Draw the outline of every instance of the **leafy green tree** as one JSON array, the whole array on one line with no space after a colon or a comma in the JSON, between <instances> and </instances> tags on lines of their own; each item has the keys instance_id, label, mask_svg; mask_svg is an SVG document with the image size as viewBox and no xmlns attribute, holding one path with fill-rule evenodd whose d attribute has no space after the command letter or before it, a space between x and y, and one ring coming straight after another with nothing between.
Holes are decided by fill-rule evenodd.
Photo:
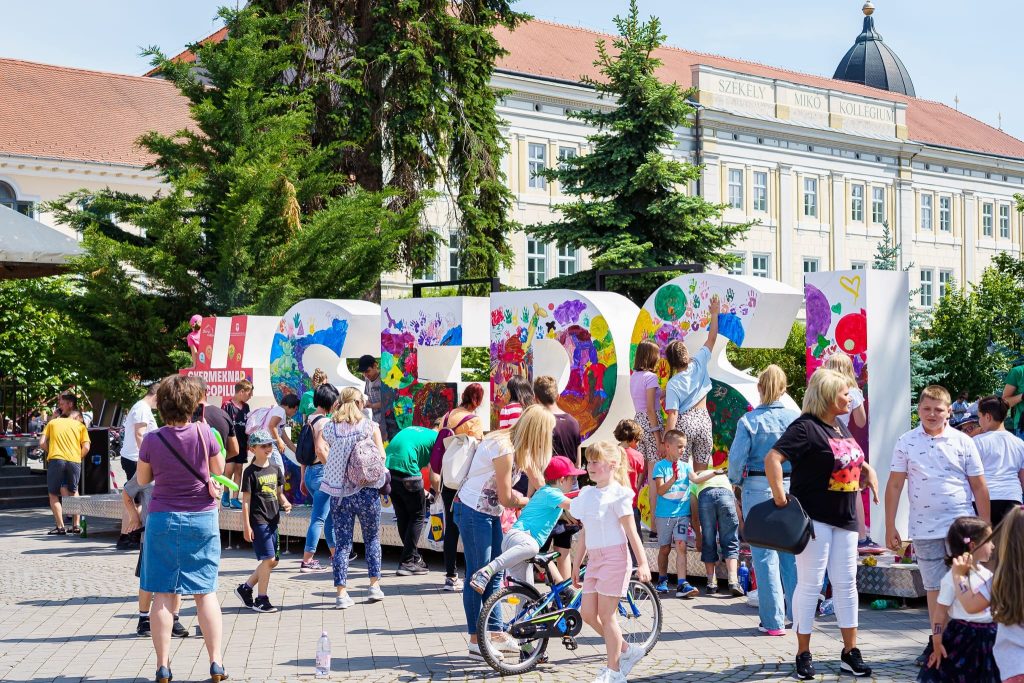
<instances>
[{"instance_id":1,"label":"leafy green tree","mask_svg":"<svg viewBox=\"0 0 1024 683\"><path fill-rule=\"evenodd\" d=\"M802 404L807 382L806 373L806 328L803 323L795 322L783 348L777 349L749 348L741 348L730 342L726 350L728 360L737 369L748 370L755 375L771 364L776 364L783 369L790 383L788 393L798 405Z\"/></svg>"},{"instance_id":2,"label":"leafy green tree","mask_svg":"<svg viewBox=\"0 0 1024 683\"><path fill-rule=\"evenodd\" d=\"M67 297L72 294L66 278L52 277L23 280L0 280L0 375L5 383L23 386L27 392L27 400L32 403L49 401L62 390L84 379L75 366L60 354L59 343L64 336L77 334L73 322L67 314L47 304L50 297Z\"/></svg>"},{"instance_id":3,"label":"leafy green tree","mask_svg":"<svg viewBox=\"0 0 1024 683\"><path fill-rule=\"evenodd\" d=\"M604 40L597 41L598 58L595 62L603 77L599 80L583 78L604 99L614 99L616 107L610 111L584 110L568 114L599 130L587 138L593 148L591 153L563 161L561 166L540 172L547 180L561 183L562 192L575 200L554 206L561 217L553 222L530 226L526 231L542 240L589 251L596 269L642 268L688 263L730 265L736 258L724 251L753 224L727 225L720 220L725 207L685 193L683 188L700 178L700 168L666 155L675 145L675 130L689 124L694 110L678 83L663 84L654 73L662 62L651 55L665 40L657 17L641 22L636 0L631 0L627 16L614 18L620 35L608 46ZM650 292L670 274L608 278L608 287L642 304ZM587 271L549 281L548 287L591 288L594 272Z\"/></svg>"},{"instance_id":4,"label":"leafy green tree","mask_svg":"<svg viewBox=\"0 0 1024 683\"><path fill-rule=\"evenodd\" d=\"M493 276L513 259L507 236L519 226L509 218L512 200L500 162L507 149L495 108L501 93L490 88L496 60L505 53L493 32L496 27L512 29L528 16L513 11L509 0L388 0L349 2L334 0L255 0L251 4L270 12L290 16L283 36L299 36L310 48L295 65L296 77L288 82L292 89L310 92L316 105L311 137L318 148L341 142L341 150L332 167L368 191L397 190L390 204L393 209L408 206L441 186L451 198L449 229L458 236L460 255L460 275L467 277ZM436 254L436 235L425 224L401 241L401 257L419 271Z\"/></svg>"},{"instance_id":5,"label":"leafy green tree","mask_svg":"<svg viewBox=\"0 0 1024 683\"><path fill-rule=\"evenodd\" d=\"M139 143L157 158L153 165L169 188L152 198L105 191L72 193L50 206L60 222L82 233L86 254L74 264L75 294L62 303L75 324L89 334L64 340L63 352L111 397L133 396L132 380L154 378L176 369L171 351L184 346L185 322L192 313L219 315L237 313L280 314L296 300L310 297L357 298L372 290L381 273L404 263L402 246L419 227L423 200L402 198L395 188L369 193L332 168L343 143L314 145L310 133L316 112L311 91L288 88L284 77L308 52L303 42L282 40L283 26L296 19L289 14L264 14L252 7L237 11L221 10L229 31L225 41L192 46L203 68L198 73L191 64L170 62L156 49L150 51L163 76L173 82L188 100L195 127L169 135L146 133Z\"/></svg>"}]
</instances>

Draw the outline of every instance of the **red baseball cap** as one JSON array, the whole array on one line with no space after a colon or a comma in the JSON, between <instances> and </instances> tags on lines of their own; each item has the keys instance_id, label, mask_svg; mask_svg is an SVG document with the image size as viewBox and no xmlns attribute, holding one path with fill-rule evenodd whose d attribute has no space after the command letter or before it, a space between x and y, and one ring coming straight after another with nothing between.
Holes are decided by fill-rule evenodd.
<instances>
[{"instance_id":1,"label":"red baseball cap","mask_svg":"<svg viewBox=\"0 0 1024 683\"><path fill-rule=\"evenodd\" d=\"M586 474L585 470L576 467L570 459L564 456L558 455L553 457L545 470L544 475L546 481L553 481L568 476L577 476Z\"/></svg>"}]
</instances>

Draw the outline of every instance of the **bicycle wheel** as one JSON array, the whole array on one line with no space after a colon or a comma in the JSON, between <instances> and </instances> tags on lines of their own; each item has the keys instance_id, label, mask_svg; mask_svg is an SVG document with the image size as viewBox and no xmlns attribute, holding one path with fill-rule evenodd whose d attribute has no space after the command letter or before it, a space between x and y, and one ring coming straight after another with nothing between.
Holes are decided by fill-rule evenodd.
<instances>
[{"instance_id":1,"label":"bicycle wheel","mask_svg":"<svg viewBox=\"0 0 1024 683\"><path fill-rule=\"evenodd\" d=\"M534 593L520 586L513 585L496 592L483 604L477 626L477 635L481 653L489 666L502 675L512 675L524 673L533 669L538 663L548 644L548 639L520 640L512 637L508 632L512 625L533 615L541 601Z\"/></svg>"},{"instance_id":2,"label":"bicycle wheel","mask_svg":"<svg viewBox=\"0 0 1024 683\"><path fill-rule=\"evenodd\" d=\"M645 652L650 652L660 636L662 625L662 608L659 597L651 584L632 579L628 584L626 595L620 600L617 612L618 622L626 644L641 646Z\"/></svg>"}]
</instances>

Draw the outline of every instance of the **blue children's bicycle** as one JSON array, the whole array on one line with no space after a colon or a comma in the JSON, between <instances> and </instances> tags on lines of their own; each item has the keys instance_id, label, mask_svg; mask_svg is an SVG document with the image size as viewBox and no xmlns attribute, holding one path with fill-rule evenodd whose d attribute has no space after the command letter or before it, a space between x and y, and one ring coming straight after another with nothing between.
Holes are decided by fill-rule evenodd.
<instances>
[{"instance_id":1,"label":"blue children's bicycle","mask_svg":"<svg viewBox=\"0 0 1024 683\"><path fill-rule=\"evenodd\" d=\"M544 596L531 584L509 579L509 585L494 593L483 605L477 626L478 643L485 661L496 671L503 675L521 674L546 661L545 651L550 638L560 638L566 649L575 650L577 646L576 638L584 624L579 609L582 598L581 592L573 588L569 578L555 585L548 566L560 555L557 551L538 555L530 561L535 567L544 571L548 593ZM632 578L618 608L618 621L626 643L640 645L648 653L660 637L663 611L653 585Z\"/></svg>"}]
</instances>

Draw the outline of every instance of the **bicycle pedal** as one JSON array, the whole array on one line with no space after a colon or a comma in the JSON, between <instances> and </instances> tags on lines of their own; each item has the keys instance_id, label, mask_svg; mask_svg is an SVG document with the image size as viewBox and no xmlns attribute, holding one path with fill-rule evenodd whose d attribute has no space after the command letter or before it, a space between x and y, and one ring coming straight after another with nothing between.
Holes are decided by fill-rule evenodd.
<instances>
[{"instance_id":1,"label":"bicycle pedal","mask_svg":"<svg viewBox=\"0 0 1024 683\"><path fill-rule=\"evenodd\" d=\"M562 644L567 650L572 651L576 650L578 648L578 644L575 638L571 636L564 636L562 639Z\"/></svg>"}]
</instances>

